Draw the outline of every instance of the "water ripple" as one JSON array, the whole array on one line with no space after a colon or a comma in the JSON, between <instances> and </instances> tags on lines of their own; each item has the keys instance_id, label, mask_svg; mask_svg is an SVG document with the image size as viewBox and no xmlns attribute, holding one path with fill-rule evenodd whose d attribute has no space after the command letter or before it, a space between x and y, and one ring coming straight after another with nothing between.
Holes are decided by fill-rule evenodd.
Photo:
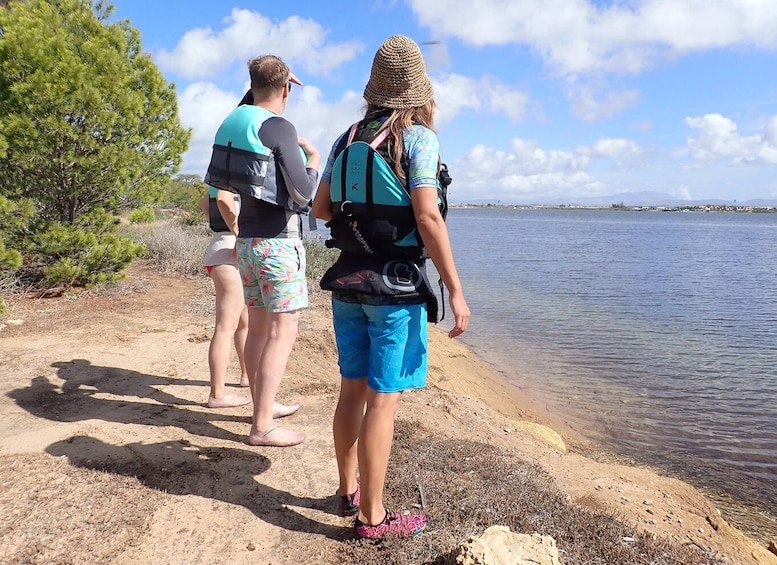
<instances>
[{"instance_id":1,"label":"water ripple","mask_svg":"<svg viewBox=\"0 0 777 565\"><path fill-rule=\"evenodd\" d=\"M746 502L768 508L777 507L777 305L777 214L661 214L599 211L452 210L448 219L457 262L474 316L466 341L502 366L526 390L544 399L577 430L621 452L707 487L722 489Z\"/></svg>"}]
</instances>

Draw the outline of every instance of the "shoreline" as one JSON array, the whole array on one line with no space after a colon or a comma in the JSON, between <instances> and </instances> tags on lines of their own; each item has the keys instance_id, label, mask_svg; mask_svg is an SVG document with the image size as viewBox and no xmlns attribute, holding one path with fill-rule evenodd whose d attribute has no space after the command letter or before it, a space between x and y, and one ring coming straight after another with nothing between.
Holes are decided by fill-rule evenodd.
<instances>
[{"instance_id":1,"label":"shoreline","mask_svg":"<svg viewBox=\"0 0 777 565\"><path fill-rule=\"evenodd\" d=\"M722 489L716 492L702 485L695 485L680 473L672 473L665 469L638 460L630 456L602 446L566 424L562 416L541 405L543 399L532 396L509 378L507 368L488 362L484 353L478 353L474 347L447 337L447 331L433 326L430 330L429 376L428 383L448 392L470 396L483 402L498 413L522 424L537 437L552 445L561 446L564 451L570 450L606 464L617 464L656 472L665 477L681 481L696 489L704 496L722 510L723 518L757 542L765 547L777 540L777 516L768 515L769 510L738 499L730 493ZM439 366L451 364L442 358L445 354L468 359L475 370L473 374L462 372L453 377L440 375ZM445 352L435 354L436 346Z\"/></svg>"},{"instance_id":2,"label":"shoreline","mask_svg":"<svg viewBox=\"0 0 777 565\"><path fill-rule=\"evenodd\" d=\"M593 444L580 433L567 426L559 416L541 407L537 400L526 393L516 384L510 381L502 369L486 360L484 356L478 353L470 346L456 339L447 338L447 331L436 327L429 327L429 368L428 383L448 392L470 396L483 402L500 414L514 420L526 420L548 428L550 437L561 439L565 445L570 445L580 449L592 448ZM449 360L457 358L468 359L467 371L456 371L455 362Z\"/></svg>"}]
</instances>

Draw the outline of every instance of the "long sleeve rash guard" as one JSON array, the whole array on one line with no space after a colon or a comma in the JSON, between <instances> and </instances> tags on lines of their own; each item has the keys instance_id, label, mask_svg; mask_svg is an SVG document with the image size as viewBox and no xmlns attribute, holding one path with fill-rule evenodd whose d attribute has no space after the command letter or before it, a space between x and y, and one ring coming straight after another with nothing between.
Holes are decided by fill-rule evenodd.
<instances>
[{"instance_id":1,"label":"long sleeve rash guard","mask_svg":"<svg viewBox=\"0 0 777 565\"><path fill-rule=\"evenodd\" d=\"M307 168L300 149L296 128L287 120L279 116L266 119L259 130L259 137L263 145L272 151L272 156L266 179L266 184L276 186L280 194L287 193L300 205L307 204L313 197L318 182L318 170ZM238 221L239 237L286 238L301 236L301 224L300 215L286 208L253 198L244 196Z\"/></svg>"}]
</instances>

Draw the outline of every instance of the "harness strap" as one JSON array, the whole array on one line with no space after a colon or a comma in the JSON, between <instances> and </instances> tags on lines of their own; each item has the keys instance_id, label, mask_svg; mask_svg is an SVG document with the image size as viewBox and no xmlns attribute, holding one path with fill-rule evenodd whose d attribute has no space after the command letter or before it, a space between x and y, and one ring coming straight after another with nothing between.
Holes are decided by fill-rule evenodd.
<instances>
[{"instance_id":1,"label":"harness strap","mask_svg":"<svg viewBox=\"0 0 777 565\"><path fill-rule=\"evenodd\" d=\"M358 129L358 127L361 122L357 122L352 125L349 134L348 139L347 137L346 147L351 144L353 140Z\"/></svg>"},{"instance_id":2,"label":"harness strap","mask_svg":"<svg viewBox=\"0 0 777 565\"><path fill-rule=\"evenodd\" d=\"M371 148L368 152L368 156L366 166L366 186L365 203L369 215L372 216L373 212L374 197L373 196L373 174L375 155L375 150Z\"/></svg>"},{"instance_id":3,"label":"harness strap","mask_svg":"<svg viewBox=\"0 0 777 565\"><path fill-rule=\"evenodd\" d=\"M231 160L232 143L233 142L229 141L227 146L226 167L226 185L231 188L230 160Z\"/></svg>"},{"instance_id":4,"label":"harness strap","mask_svg":"<svg viewBox=\"0 0 777 565\"><path fill-rule=\"evenodd\" d=\"M341 202L345 202L347 200L346 185L347 164L347 160L348 154L344 148L341 154L342 158L341 165L341 183L340 181L341 189Z\"/></svg>"},{"instance_id":5,"label":"harness strap","mask_svg":"<svg viewBox=\"0 0 777 565\"><path fill-rule=\"evenodd\" d=\"M376 150L387 138L390 134L390 130L387 128L377 135L369 145Z\"/></svg>"}]
</instances>

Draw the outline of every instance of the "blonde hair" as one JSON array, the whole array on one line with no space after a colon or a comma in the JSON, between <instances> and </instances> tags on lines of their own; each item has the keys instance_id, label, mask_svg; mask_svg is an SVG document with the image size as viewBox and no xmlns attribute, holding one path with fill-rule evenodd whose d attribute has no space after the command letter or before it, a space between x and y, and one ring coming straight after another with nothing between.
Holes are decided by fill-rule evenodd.
<instances>
[{"instance_id":1,"label":"blonde hair","mask_svg":"<svg viewBox=\"0 0 777 565\"><path fill-rule=\"evenodd\" d=\"M436 104L432 98L422 106L403 109L390 109L379 107L368 106L365 116L366 119L389 115L378 132L388 129L390 133L387 140L387 150L389 157L393 163L394 171L402 182L406 181L402 163L404 151L403 138L404 129L412 125L420 125L434 131L434 116L436 108Z\"/></svg>"}]
</instances>

